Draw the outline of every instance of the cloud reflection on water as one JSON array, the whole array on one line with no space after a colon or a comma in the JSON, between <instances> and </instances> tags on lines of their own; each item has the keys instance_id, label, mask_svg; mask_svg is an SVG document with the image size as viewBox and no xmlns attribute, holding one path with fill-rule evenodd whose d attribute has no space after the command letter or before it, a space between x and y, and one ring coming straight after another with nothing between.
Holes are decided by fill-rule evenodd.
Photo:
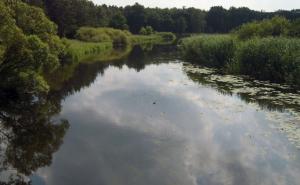
<instances>
[{"instance_id":1,"label":"cloud reflection on water","mask_svg":"<svg viewBox=\"0 0 300 185\"><path fill-rule=\"evenodd\" d=\"M182 63L171 63L170 64L148 65L144 70L137 72L125 66L121 68L109 67L103 75L99 75L91 86L69 97L65 101L61 115L69 120L71 127L60 150L55 156L51 167L40 169L36 176L42 177L46 184L64 185L75 184L144 185L175 185L185 185L261 184L297 184L300 180L300 173L299 152L286 142L286 138L270 129L267 123L264 112L244 103L236 96L224 95L211 88L198 85L192 82L182 71Z\"/></svg>"}]
</instances>

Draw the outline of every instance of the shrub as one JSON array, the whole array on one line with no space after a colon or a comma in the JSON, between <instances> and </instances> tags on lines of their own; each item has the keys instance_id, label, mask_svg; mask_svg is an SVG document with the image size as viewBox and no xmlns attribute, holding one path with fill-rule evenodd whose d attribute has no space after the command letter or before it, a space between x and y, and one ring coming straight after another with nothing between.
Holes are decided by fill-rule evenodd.
<instances>
[{"instance_id":1,"label":"shrub","mask_svg":"<svg viewBox=\"0 0 300 185\"><path fill-rule=\"evenodd\" d=\"M147 27L142 27L140 30L139 34L144 35L150 35L155 33L154 29L150 26L145 26Z\"/></svg>"},{"instance_id":2,"label":"shrub","mask_svg":"<svg viewBox=\"0 0 300 185\"><path fill-rule=\"evenodd\" d=\"M146 31L145 27L142 27L139 32L140 35L147 35L147 31Z\"/></svg>"},{"instance_id":3,"label":"shrub","mask_svg":"<svg viewBox=\"0 0 300 185\"><path fill-rule=\"evenodd\" d=\"M290 26L290 22L286 18L278 16L276 16L271 19L267 19L260 21L255 21L251 23L243 24L240 28L233 32L237 34L238 38L243 40L248 39L255 37L280 36L285 35L288 33Z\"/></svg>"},{"instance_id":4,"label":"shrub","mask_svg":"<svg viewBox=\"0 0 300 185\"><path fill-rule=\"evenodd\" d=\"M184 53L185 58L190 59L192 59L200 64L203 64L209 66L219 67L223 67L229 64L232 60L234 56L235 47L235 41L232 36L226 35L204 35L202 36L197 36L188 38L183 40L181 46Z\"/></svg>"},{"instance_id":5,"label":"shrub","mask_svg":"<svg viewBox=\"0 0 300 185\"><path fill-rule=\"evenodd\" d=\"M98 28L86 27L82 27L77 31L76 38L79 40L87 42L113 42L114 45L126 45L130 44L130 38L129 38L131 34L130 32L111 28Z\"/></svg>"}]
</instances>

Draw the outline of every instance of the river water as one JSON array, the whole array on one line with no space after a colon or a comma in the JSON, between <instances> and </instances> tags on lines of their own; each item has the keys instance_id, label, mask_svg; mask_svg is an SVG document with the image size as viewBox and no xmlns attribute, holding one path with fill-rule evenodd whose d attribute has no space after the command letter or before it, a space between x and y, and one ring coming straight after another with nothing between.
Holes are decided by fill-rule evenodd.
<instances>
[{"instance_id":1,"label":"river water","mask_svg":"<svg viewBox=\"0 0 300 185\"><path fill-rule=\"evenodd\" d=\"M36 185L184 185L300 185L300 92L285 85L256 81L248 78L220 74L215 70L197 66L183 62L173 47L154 47L152 51L144 52L139 48L135 48L128 58L113 62L82 64L77 67L72 77L58 90L51 92L51 101L47 99L47 116L52 122L32 131L41 132L50 132L51 137L36 133L33 138L28 131L25 136L31 138L28 142L18 139L14 144L8 143L6 148L12 153L4 152L2 158L7 158L4 169L0 178L7 180L8 174ZM62 130L56 122L61 119L69 123ZM33 111L26 118L35 115ZM41 140L33 143L32 140Z\"/></svg>"}]
</instances>

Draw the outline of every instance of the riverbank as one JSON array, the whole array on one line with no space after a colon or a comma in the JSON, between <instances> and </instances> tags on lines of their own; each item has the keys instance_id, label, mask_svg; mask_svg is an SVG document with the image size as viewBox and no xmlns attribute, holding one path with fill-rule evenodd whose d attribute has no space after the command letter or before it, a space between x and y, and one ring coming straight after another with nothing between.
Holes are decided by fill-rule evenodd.
<instances>
[{"instance_id":1,"label":"riverbank","mask_svg":"<svg viewBox=\"0 0 300 185\"><path fill-rule=\"evenodd\" d=\"M157 33L149 35L133 35L124 33L121 37L126 37L126 42L119 44L122 42L116 42L119 40L123 40L118 37L110 38L104 41L92 42L93 39L89 38L85 38L84 41L80 40L76 40L64 39L64 42L66 46L68 55L66 58L66 63L90 62L96 60L108 60L119 59L119 57L123 57L123 51L121 56L119 51L114 53L118 53L112 57L106 55L111 52L116 48L120 48L128 54L133 46L138 45L143 45L148 44L157 45L170 44L174 42L177 37L172 33L165 32ZM106 28L101 28L100 34L103 34L105 31L113 33L111 30L118 31L119 34L122 31ZM102 38L107 36L103 35L97 35L97 32L93 37Z\"/></svg>"},{"instance_id":2,"label":"riverbank","mask_svg":"<svg viewBox=\"0 0 300 185\"><path fill-rule=\"evenodd\" d=\"M265 80L278 83L285 83L300 88L300 36L298 28L300 26L300 22L294 21L292 22L283 17L276 16L271 19L266 19L261 21L257 21L245 24L236 30L232 30L231 34L219 35L207 35L193 36L182 40L181 45L184 57L190 61L206 66L219 68L226 73L247 75L259 80Z\"/></svg>"},{"instance_id":3,"label":"riverbank","mask_svg":"<svg viewBox=\"0 0 300 185\"><path fill-rule=\"evenodd\" d=\"M158 34L146 35L131 35L128 37L129 43L120 47L115 47L113 41L107 42L87 42L76 40L64 39L64 44L65 42L67 52L67 56L64 62L62 63L66 64L61 66L54 71L50 73L45 74L45 78L51 89L55 90L59 89L63 86L64 82L71 78L77 66L81 63L85 63L106 62L110 61L119 60L125 58L129 55L132 50L134 46L139 45L143 48L144 45L159 45L170 44L175 41L176 36L171 33L156 33Z\"/></svg>"},{"instance_id":4,"label":"riverbank","mask_svg":"<svg viewBox=\"0 0 300 185\"><path fill-rule=\"evenodd\" d=\"M258 38L254 38L244 41L237 38L233 35L202 35L198 36L195 36L181 40L181 47L185 59L194 63L206 66L219 68L225 73L247 75L259 80L265 80L280 83L285 83L299 88L300 86L300 39L296 38L276 37Z\"/></svg>"}]
</instances>

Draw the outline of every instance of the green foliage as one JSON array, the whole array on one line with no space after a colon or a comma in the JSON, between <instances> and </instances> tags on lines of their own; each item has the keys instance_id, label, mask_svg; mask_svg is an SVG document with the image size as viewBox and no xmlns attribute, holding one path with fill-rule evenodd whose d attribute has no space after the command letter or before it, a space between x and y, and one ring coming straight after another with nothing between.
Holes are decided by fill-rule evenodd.
<instances>
[{"instance_id":1,"label":"green foliage","mask_svg":"<svg viewBox=\"0 0 300 185\"><path fill-rule=\"evenodd\" d=\"M185 32L187 28L187 24L186 19L185 19L182 17L181 17L175 21L175 27L176 33L181 33L179 34L185 33Z\"/></svg>"},{"instance_id":2,"label":"green foliage","mask_svg":"<svg viewBox=\"0 0 300 185\"><path fill-rule=\"evenodd\" d=\"M270 80L276 82L286 82L290 84L300 86L300 39L276 38L270 38L256 39L258 38L241 43L240 44L235 55L235 59L239 64L239 73L249 75L262 80Z\"/></svg>"},{"instance_id":3,"label":"green foliage","mask_svg":"<svg viewBox=\"0 0 300 185\"><path fill-rule=\"evenodd\" d=\"M146 26L145 28L147 35L150 35L155 33L154 29L150 26Z\"/></svg>"},{"instance_id":4,"label":"green foliage","mask_svg":"<svg viewBox=\"0 0 300 185\"><path fill-rule=\"evenodd\" d=\"M114 45L126 45L130 44L130 40L129 36L131 35L129 32L111 28L98 28L86 27L82 27L77 31L76 38L79 40L89 42L113 42Z\"/></svg>"},{"instance_id":5,"label":"green foliage","mask_svg":"<svg viewBox=\"0 0 300 185\"><path fill-rule=\"evenodd\" d=\"M183 53L186 58L207 66L212 66L220 68L227 72L231 73L248 75L257 79L264 80L269 80L273 82L283 82L300 87L300 39L294 38L271 37L265 38L256 38L245 41L240 41L229 35L206 35L202 36L197 36L183 39L181 46Z\"/></svg>"},{"instance_id":6,"label":"green foliage","mask_svg":"<svg viewBox=\"0 0 300 185\"><path fill-rule=\"evenodd\" d=\"M296 19L298 20L294 20L293 23L292 21L288 32L288 36L295 37L296 37L300 38L300 18Z\"/></svg>"},{"instance_id":7,"label":"green foliage","mask_svg":"<svg viewBox=\"0 0 300 185\"><path fill-rule=\"evenodd\" d=\"M74 38L76 32L79 28L84 26L91 27L111 27L121 29L129 29L133 34L138 34L142 27L149 25L159 32L188 33L198 33L202 32L217 33L227 33L231 30L238 27L243 24L257 20L260 20L273 17L277 15L285 17L290 20L294 20L300 17L299 14L299 10L268 12L257 11L244 7L239 8L231 7L230 9L226 9L220 6L216 7L212 7L209 11L206 11L194 8L174 8L170 9L152 8L147 8L137 3L131 6L121 7L94 4L92 0L26 0L27 3L33 4L39 7L44 7L45 11L51 19L58 25L59 35L68 38Z\"/></svg>"},{"instance_id":8,"label":"green foliage","mask_svg":"<svg viewBox=\"0 0 300 185\"><path fill-rule=\"evenodd\" d=\"M191 59L196 60L199 64L203 64L209 66L222 67L227 65L232 61L234 54L236 48L235 41L231 36L227 35L202 35L204 36L199 36L187 38L182 41L181 47L184 52L184 54L187 59Z\"/></svg>"},{"instance_id":9,"label":"green foliage","mask_svg":"<svg viewBox=\"0 0 300 185\"><path fill-rule=\"evenodd\" d=\"M139 34L144 35L150 35L155 33L155 32L151 26L145 26L147 27L142 27L139 32Z\"/></svg>"},{"instance_id":10,"label":"green foliage","mask_svg":"<svg viewBox=\"0 0 300 185\"><path fill-rule=\"evenodd\" d=\"M147 35L147 31L146 31L145 27L142 27L139 32L140 35Z\"/></svg>"},{"instance_id":11,"label":"green foliage","mask_svg":"<svg viewBox=\"0 0 300 185\"><path fill-rule=\"evenodd\" d=\"M84 42L76 40L69 40L65 39L64 42L66 43L67 47L67 51L70 58L68 63L80 62L88 59L91 57L96 56L102 53L104 53L113 49L112 43L110 42L97 42L99 43L91 42Z\"/></svg>"},{"instance_id":12,"label":"green foliage","mask_svg":"<svg viewBox=\"0 0 300 185\"><path fill-rule=\"evenodd\" d=\"M13 8L12 8L16 15L16 23L18 27L22 30L24 34L29 35L37 35L41 40L49 45L50 51L55 62L58 61L60 56L64 55L64 46L60 39L56 34L57 34L57 25L56 25L51 21L47 18L42 9L32 6L28 6L27 4L23 3L19 3L18 6L13 6Z\"/></svg>"},{"instance_id":13,"label":"green foliage","mask_svg":"<svg viewBox=\"0 0 300 185\"><path fill-rule=\"evenodd\" d=\"M248 39L255 37L259 37L276 36L282 36L287 34L290 27L290 23L287 19L283 17L276 16L271 19L266 19L262 21L257 21L250 23L242 25L239 29L235 31L235 34L237 34L238 38L243 40Z\"/></svg>"},{"instance_id":14,"label":"green foliage","mask_svg":"<svg viewBox=\"0 0 300 185\"><path fill-rule=\"evenodd\" d=\"M43 73L52 71L59 66L59 59L65 54L64 51L65 47L61 41L56 35L56 28L55 24L48 20L41 9L33 7L19 1L5 4L1 0L0 5L0 41L1 49L0 56L0 74L1 78L0 87L3 90L8 89L13 90L19 93L27 93L34 94L49 91L48 86L43 77Z\"/></svg>"},{"instance_id":15,"label":"green foliage","mask_svg":"<svg viewBox=\"0 0 300 185\"><path fill-rule=\"evenodd\" d=\"M16 26L16 22L14 18L13 17L14 12L8 7L3 3L5 2L0 1L0 45L4 46L2 47L6 47L8 46L14 42L17 41L18 38L22 36L22 31Z\"/></svg>"},{"instance_id":16,"label":"green foliage","mask_svg":"<svg viewBox=\"0 0 300 185\"><path fill-rule=\"evenodd\" d=\"M128 28L127 21L125 17L123 16L125 15L120 14L116 14L115 17L114 15L110 21L109 26L116 29L127 30Z\"/></svg>"},{"instance_id":17,"label":"green foliage","mask_svg":"<svg viewBox=\"0 0 300 185\"><path fill-rule=\"evenodd\" d=\"M19 28L27 35L38 35L39 37L43 37L43 35L47 34L51 34L55 35L57 32L57 26L51 21L47 18L42 9L32 6L30 6L24 3L18 3L18 5L16 6L12 6L11 9L15 12L16 18L16 22Z\"/></svg>"},{"instance_id":18,"label":"green foliage","mask_svg":"<svg viewBox=\"0 0 300 185\"><path fill-rule=\"evenodd\" d=\"M215 6L217 7L211 7L211 8L207 13L205 18L206 24L206 32L213 33L227 33L231 30L235 29L244 24L247 23L255 21L259 21L265 19L269 19L276 16L283 17L289 20L294 20L300 17L299 10L283 11L282 10L274 12L266 12L250 10L249 8L244 7L238 8L232 7L228 10L220 6ZM275 29L280 28L280 22L276 23L273 22L273 24L277 24L278 27L274 29L276 30L274 34L276 34L276 31L281 31ZM269 28L270 30L270 25L266 25L267 28L266 32Z\"/></svg>"},{"instance_id":19,"label":"green foliage","mask_svg":"<svg viewBox=\"0 0 300 185\"><path fill-rule=\"evenodd\" d=\"M140 29L145 25L146 21L146 14L145 7L137 3L132 6L129 6L125 7L124 12L124 14L127 20L128 24L130 28L130 31L135 34L139 33Z\"/></svg>"}]
</instances>

